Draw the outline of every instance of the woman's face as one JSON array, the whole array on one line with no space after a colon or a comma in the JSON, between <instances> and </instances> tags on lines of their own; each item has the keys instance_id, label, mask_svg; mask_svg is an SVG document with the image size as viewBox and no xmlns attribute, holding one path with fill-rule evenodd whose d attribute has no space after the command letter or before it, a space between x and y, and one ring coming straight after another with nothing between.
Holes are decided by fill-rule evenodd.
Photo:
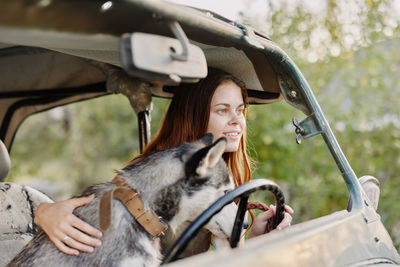
<instances>
[{"instance_id":1,"label":"woman's face","mask_svg":"<svg viewBox=\"0 0 400 267\"><path fill-rule=\"evenodd\" d=\"M221 83L216 89L211 101L210 114L206 132L214 134L214 141L221 137L225 137L227 140L227 144L225 152L234 152L238 149L241 138L246 125L246 121L244 115L245 103L244 105L241 89L237 84L229 80Z\"/></svg>"}]
</instances>

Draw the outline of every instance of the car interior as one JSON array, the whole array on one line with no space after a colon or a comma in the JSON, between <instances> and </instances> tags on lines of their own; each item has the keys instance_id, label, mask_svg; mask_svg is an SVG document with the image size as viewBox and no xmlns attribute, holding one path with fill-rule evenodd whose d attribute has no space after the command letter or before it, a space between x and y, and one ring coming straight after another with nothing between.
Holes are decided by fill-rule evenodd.
<instances>
[{"instance_id":1,"label":"car interior","mask_svg":"<svg viewBox=\"0 0 400 267\"><path fill-rule=\"evenodd\" d=\"M400 257L376 210L379 199L379 180L370 176L358 178L347 161L309 85L292 59L275 43L250 27L226 19L212 12L160 1L139 0L118 2L110 9L95 1L55 1L51 5L31 6L22 0L6 1L3 7L10 14L0 19L0 195L2 209L0 219L0 250L5 252L0 258L0 265L5 265L38 230L33 223L33 212L40 202L51 201L47 196L33 188L7 182L7 176L12 165L9 156L16 134L22 122L30 116L60 106L113 94L121 94L127 97L138 119L139 141L141 150L150 139L150 111L153 97L172 98L174 87L182 83L194 83L207 76L207 67L214 67L227 71L247 84L250 104L268 104L283 100L292 107L303 112L306 117L303 121L293 120L294 131L298 144L303 139L321 135L342 175L350 196L347 208L322 217L294 225L283 231L275 232L247 242L243 247L231 250L214 251L171 263L171 266L226 266L230 264L237 266L253 265L262 266L269 264L276 266L359 266L373 264L400 264ZM203 223L224 204L239 197L242 212L235 218L243 218L247 199L242 196L257 190L267 190L268 185L260 179L244 188L239 188L197 219ZM177 254L202 224L198 222L195 229L190 227L171 252ZM174 257L167 256L163 263L172 262Z\"/></svg>"}]
</instances>

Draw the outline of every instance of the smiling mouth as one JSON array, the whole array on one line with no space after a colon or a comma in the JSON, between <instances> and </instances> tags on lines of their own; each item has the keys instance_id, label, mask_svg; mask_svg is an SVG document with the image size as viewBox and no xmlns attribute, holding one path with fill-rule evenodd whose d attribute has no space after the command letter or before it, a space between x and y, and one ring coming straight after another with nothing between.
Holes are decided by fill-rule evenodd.
<instances>
[{"instance_id":1,"label":"smiling mouth","mask_svg":"<svg viewBox=\"0 0 400 267\"><path fill-rule=\"evenodd\" d=\"M236 137L240 135L240 133L238 132L231 132L227 133L224 133L224 136L227 137Z\"/></svg>"}]
</instances>

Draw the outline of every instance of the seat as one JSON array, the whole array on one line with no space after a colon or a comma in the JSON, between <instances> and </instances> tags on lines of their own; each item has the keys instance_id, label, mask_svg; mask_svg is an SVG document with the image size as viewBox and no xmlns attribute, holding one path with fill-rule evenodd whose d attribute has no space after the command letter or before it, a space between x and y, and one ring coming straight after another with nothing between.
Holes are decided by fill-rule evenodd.
<instances>
[{"instance_id":1,"label":"seat","mask_svg":"<svg viewBox=\"0 0 400 267\"><path fill-rule=\"evenodd\" d=\"M39 228L33 223L34 213L39 204L43 202L53 202L50 198L37 190L30 187L8 182L0 182L0 261L0 266L4 266L22 249L24 245L30 241L34 234L38 232ZM4 181L6 178L10 170L11 164L8 152L2 141L0 139L0 181Z\"/></svg>"},{"instance_id":2,"label":"seat","mask_svg":"<svg viewBox=\"0 0 400 267\"><path fill-rule=\"evenodd\" d=\"M380 184L378 179L372 176L363 176L362 177L358 179L363 188L375 211L377 210L379 201L380 193Z\"/></svg>"},{"instance_id":3,"label":"seat","mask_svg":"<svg viewBox=\"0 0 400 267\"><path fill-rule=\"evenodd\" d=\"M358 180L360 183L370 203L374 209L376 211L378 207L380 194L380 184L378 179L372 176L367 175L359 178ZM351 197L350 197L347 204L347 210L351 210L352 206L352 201Z\"/></svg>"}]
</instances>

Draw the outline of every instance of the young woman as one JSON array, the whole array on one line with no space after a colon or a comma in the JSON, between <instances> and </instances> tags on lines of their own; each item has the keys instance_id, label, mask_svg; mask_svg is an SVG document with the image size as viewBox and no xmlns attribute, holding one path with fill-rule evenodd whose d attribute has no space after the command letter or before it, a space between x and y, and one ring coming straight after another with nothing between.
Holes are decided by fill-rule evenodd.
<instances>
[{"instance_id":1,"label":"young woman","mask_svg":"<svg viewBox=\"0 0 400 267\"><path fill-rule=\"evenodd\" d=\"M223 136L227 139L227 146L223 156L234 178L236 187L251 180L251 172L249 159L246 153L246 125L247 103L247 93L244 83L233 76L222 71L214 69L209 69L209 75L198 83L177 87L169 108L158 133L151 143L146 148L143 154L133 160L130 164L134 164L142 157L152 152L175 147L186 142L195 141L208 132L213 133L215 140ZM35 223L43 229L57 248L67 254L76 255L81 251L92 253L94 247L101 246L101 232L73 215L72 211L76 208L86 204L92 200L93 196L72 199L54 203L42 203L38 208L35 215ZM275 215L275 206L267 207L260 203L257 207L266 211L258 215L249 234L249 238L263 234L269 219ZM279 230L290 225L292 219L290 215L294 211L288 206L284 219L276 229ZM207 249L209 245L209 239L207 235L203 235L205 245L194 249L190 254L198 253ZM171 241L171 236L163 241L166 247Z\"/></svg>"}]
</instances>

